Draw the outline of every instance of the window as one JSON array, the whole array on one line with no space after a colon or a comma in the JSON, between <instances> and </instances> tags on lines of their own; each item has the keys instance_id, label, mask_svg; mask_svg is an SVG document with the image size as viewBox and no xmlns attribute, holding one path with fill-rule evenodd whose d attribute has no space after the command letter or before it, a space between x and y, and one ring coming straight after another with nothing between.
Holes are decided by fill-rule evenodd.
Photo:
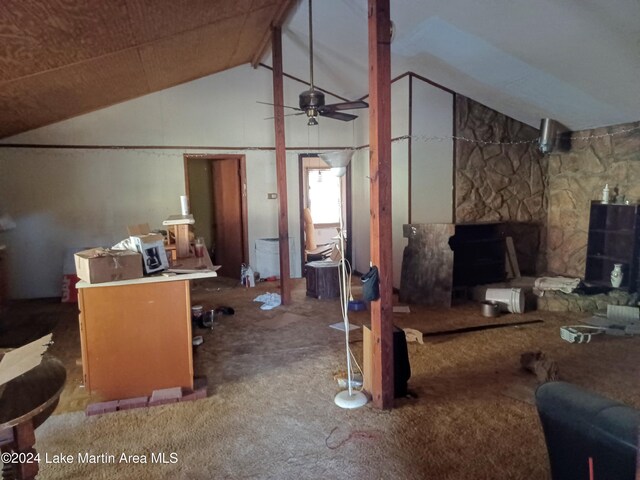
<instances>
[{"instance_id":1,"label":"window","mask_svg":"<svg viewBox=\"0 0 640 480\"><path fill-rule=\"evenodd\" d=\"M341 196L341 182L339 177L334 176L328 168L311 168L307 170L308 180L308 206L311 212L314 224L339 224L339 219L340 207L339 203Z\"/></svg>"}]
</instances>

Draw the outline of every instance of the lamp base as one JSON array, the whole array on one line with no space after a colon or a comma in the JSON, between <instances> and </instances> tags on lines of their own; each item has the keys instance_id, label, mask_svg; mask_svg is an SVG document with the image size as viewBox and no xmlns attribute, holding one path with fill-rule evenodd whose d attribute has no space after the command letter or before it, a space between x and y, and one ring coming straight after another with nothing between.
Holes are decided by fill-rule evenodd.
<instances>
[{"instance_id":1,"label":"lamp base","mask_svg":"<svg viewBox=\"0 0 640 480\"><path fill-rule=\"evenodd\" d=\"M334 401L336 405L342 408L348 409L352 409L359 408L363 406L368 403L368 399L366 395L359 391L352 391L352 394L350 396L348 389L340 392L335 396Z\"/></svg>"}]
</instances>

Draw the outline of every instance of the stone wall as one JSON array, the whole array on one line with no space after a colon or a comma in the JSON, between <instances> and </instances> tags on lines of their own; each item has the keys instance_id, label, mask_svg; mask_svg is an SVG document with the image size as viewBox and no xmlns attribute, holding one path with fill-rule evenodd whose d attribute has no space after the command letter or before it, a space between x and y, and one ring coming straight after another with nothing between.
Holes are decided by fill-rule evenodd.
<instances>
[{"instance_id":1,"label":"stone wall","mask_svg":"<svg viewBox=\"0 0 640 480\"><path fill-rule=\"evenodd\" d=\"M556 274L579 277L584 277L590 204L591 200L600 200L603 187L608 183L611 190L612 201L616 192L619 199L623 196L632 203L640 202L640 122L630 124L573 132L570 151L565 153L553 153L549 155L549 204L548 227L548 248L547 255L549 271Z\"/></svg>"},{"instance_id":2,"label":"stone wall","mask_svg":"<svg viewBox=\"0 0 640 480\"><path fill-rule=\"evenodd\" d=\"M545 272L546 266L547 172L547 160L539 153L535 140L539 135L538 130L522 123L463 96L456 95L456 136L478 141L502 143L502 144L470 142L456 139L455 172L455 219L456 223L469 222L500 221L523 223L528 232L535 231L534 236L527 232L514 238L519 260L524 266L523 273L531 274ZM520 141L524 143L511 145L505 143Z\"/></svg>"}]
</instances>

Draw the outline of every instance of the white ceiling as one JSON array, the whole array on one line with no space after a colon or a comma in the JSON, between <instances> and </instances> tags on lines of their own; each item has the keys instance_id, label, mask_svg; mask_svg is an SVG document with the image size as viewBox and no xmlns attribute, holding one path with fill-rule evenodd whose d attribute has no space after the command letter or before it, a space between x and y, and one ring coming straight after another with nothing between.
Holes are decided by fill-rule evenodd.
<instances>
[{"instance_id":1,"label":"white ceiling","mask_svg":"<svg viewBox=\"0 0 640 480\"><path fill-rule=\"evenodd\" d=\"M576 130L640 120L640 0L391 0L391 14L396 31L392 46L392 77L411 71L537 128L542 117L553 118ZM350 99L362 97L368 89L367 0L315 0L313 4L315 71L315 84ZM308 81L308 0L301 0L283 29L284 71Z\"/></svg>"}]
</instances>

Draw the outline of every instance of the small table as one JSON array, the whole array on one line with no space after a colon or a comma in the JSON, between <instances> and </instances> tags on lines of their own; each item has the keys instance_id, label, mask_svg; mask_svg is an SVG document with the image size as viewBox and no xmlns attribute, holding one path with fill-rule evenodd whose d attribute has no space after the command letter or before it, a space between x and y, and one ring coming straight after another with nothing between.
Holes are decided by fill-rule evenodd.
<instances>
[{"instance_id":1,"label":"small table","mask_svg":"<svg viewBox=\"0 0 640 480\"><path fill-rule=\"evenodd\" d=\"M0 386L0 449L3 453L7 452L19 456L26 457L26 462L3 464L2 475L4 479L34 479L38 472L38 463L33 445L35 444L35 429L47 419L56 407L66 379L66 371L61 362L55 358L50 356L44 358L41 364L22 375Z\"/></svg>"},{"instance_id":2,"label":"small table","mask_svg":"<svg viewBox=\"0 0 640 480\"><path fill-rule=\"evenodd\" d=\"M331 261L316 261L305 264L307 288L307 295L319 299L340 297L340 292L339 263Z\"/></svg>"}]
</instances>

